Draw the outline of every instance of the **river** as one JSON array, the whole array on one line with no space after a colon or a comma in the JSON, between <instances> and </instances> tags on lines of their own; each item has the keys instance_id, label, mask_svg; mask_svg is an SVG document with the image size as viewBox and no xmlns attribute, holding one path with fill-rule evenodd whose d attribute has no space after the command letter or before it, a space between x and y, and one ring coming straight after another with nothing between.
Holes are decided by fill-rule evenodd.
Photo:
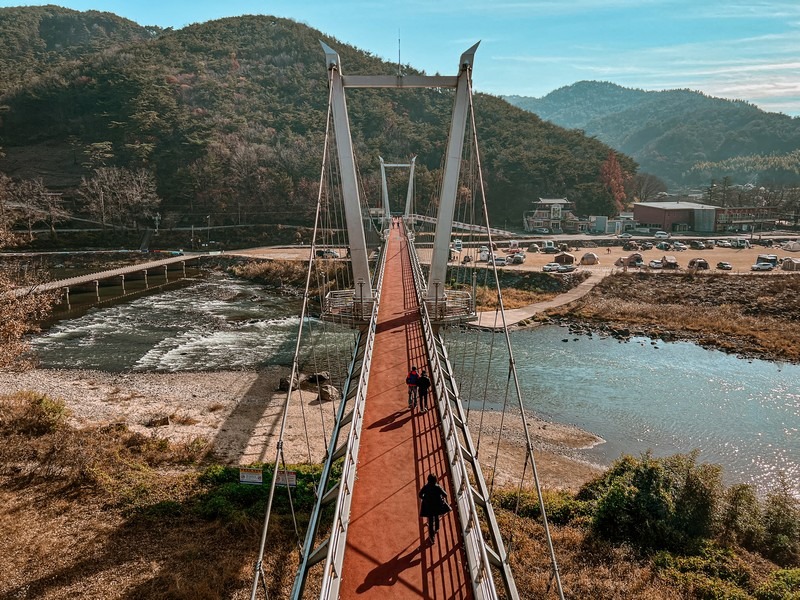
<instances>
[{"instance_id":1,"label":"river","mask_svg":"<svg viewBox=\"0 0 800 600\"><path fill-rule=\"evenodd\" d=\"M549 420L577 425L602 437L607 442L582 452L587 460L607 465L623 453L636 454L651 449L656 456L701 449L700 460L722 464L728 482L754 483L763 492L773 485L779 472L785 473L791 484L800 490L800 366L744 359L687 343L634 339L626 343L598 336L577 336L558 326L545 326L512 332L511 339L526 407ZM42 367L118 371L171 371L255 369L267 364L291 364L301 301L225 275L213 274L197 283L104 308L92 309L78 318L59 322L32 341ZM456 330L446 334L452 361L458 373L462 392L477 408L483 404L483 381L489 383L489 406L499 407L505 396L509 359L502 349L502 336ZM349 353L354 339L353 332L311 319L307 322L318 347L334 347L342 355Z\"/></svg>"}]
</instances>

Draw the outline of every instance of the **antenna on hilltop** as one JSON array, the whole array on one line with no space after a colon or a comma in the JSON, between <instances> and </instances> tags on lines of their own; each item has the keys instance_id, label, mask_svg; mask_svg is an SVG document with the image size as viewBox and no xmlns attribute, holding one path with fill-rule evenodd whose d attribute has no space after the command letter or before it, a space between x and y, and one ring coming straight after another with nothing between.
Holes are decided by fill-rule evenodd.
<instances>
[{"instance_id":1,"label":"antenna on hilltop","mask_svg":"<svg viewBox=\"0 0 800 600\"><path fill-rule=\"evenodd\" d=\"M401 60L400 35L400 31L398 28L398 69L397 73L398 77L402 77L403 76L401 66Z\"/></svg>"}]
</instances>

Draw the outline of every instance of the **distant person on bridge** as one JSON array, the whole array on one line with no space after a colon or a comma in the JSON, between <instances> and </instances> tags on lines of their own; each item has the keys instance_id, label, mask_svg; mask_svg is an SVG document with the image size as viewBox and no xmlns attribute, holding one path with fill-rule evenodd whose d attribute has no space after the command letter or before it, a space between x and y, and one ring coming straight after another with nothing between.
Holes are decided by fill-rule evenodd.
<instances>
[{"instance_id":1,"label":"distant person on bridge","mask_svg":"<svg viewBox=\"0 0 800 600\"><path fill-rule=\"evenodd\" d=\"M419 493L421 504L420 516L428 518L428 526L429 540L433 542L440 526L439 517L450 512L451 508L447 501L448 497L447 493L438 483L436 475L430 473L427 478L427 483L421 489Z\"/></svg>"},{"instance_id":2,"label":"distant person on bridge","mask_svg":"<svg viewBox=\"0 0 800 600\"><path fill-rule=\"evenodd\" d=\"M431 381L427 375L425 370L423 368L417 382L417 388L421 410L422 413L426 413L427 409L428 392L431 385Z\"/></svg>"},{"instance_id":3,"label":"distant person on bridge","mask_svg":"<svg viewBox=\"0 0 800 600\"><path fill-rule=\"evenodd\" d=\"M419 376L416 366L412 366L410 371L407 376L406 381L408 388L408 407L413 410L416 405L417 397L417 387Z\"/></svg>"}]
</instances>

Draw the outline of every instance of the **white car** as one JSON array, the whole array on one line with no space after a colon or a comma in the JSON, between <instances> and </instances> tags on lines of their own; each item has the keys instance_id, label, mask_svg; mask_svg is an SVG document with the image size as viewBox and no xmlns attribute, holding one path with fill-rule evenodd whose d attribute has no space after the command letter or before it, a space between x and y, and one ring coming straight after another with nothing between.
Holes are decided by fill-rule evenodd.
<instances>
[{"instance_id":1,"label":"white car","mask_svg":"<svg viewBox=\"0 0 800 600\"><path fill-rule=\"evenodd\" d=\"M629 239L633 237L633 235L629 233L625 232L624 233L618 234L616 237L620 239Z\"/></svg>"},{"instance_id":2,"label":"white car","mask_svg":"<svg viewBox=\"0 0 800 600\"><path fill-rule=\"evenodd\" d=\"M674 242L673 245L673 249L677 251L682 251L687 250L688 246L680 242Z\"/></svg>"},{"instance_id":3,"label":"white car","mask_svg":"<svg viewBox=\"0 0 800 600\"><path fill-rule=\"evenodd\" d=\"M654 237L658 239L669 239L670 237L670 233L663 231L659 231L655 232Z\"/></svg>"},{"instance_id":4,"label":"white car","mask_svg":"<svg viewBox=\"0 0 800 600\"><path fill-rule=\"evenodd\" d=\"M660 269L664 267L661 260L650 260L648 264L650 268L656 269Z\"/></svg>"},{"instance_id":5,"label":"white car","mask_svg":"<svg viewBox=\"0 0 800 600\"><path fill-rule=\"evenodd\" d=\"M726 240L720 240L716 242L716 246L721 247L727 248L731 248L732 245L730 241Z\"/></svg>"},{"instance_id":6,"label":"white car","mask_svg":"<svg viewBox=\"0 0 800 600\"><path fill-rule=\"evenodd\" d=\"M756 263L751 266L751 271L772 271L775 267L770 263L762 262L760 263Z\"/></svg>"},{"instance_id":7,"label":"white car","mask_svg":"<svg viewBox=\"0 0 800 600\"><path fill-rule=\"evenodd\" d=\"M559 269L561 265L558 263L553 262L545 264L541 269L545 272L557 272Z\"/></svg>"},{"instance_id":8,"label":"white car","mask_svg":"<svg viewBox=\"0 0 800 600\"><path fill-rule=\"evenodd\" d=\"M496 256L492 258L492 260L495 266L507 266L507 262L505 257L501 256Z\"/></svg>"}]
</instances>

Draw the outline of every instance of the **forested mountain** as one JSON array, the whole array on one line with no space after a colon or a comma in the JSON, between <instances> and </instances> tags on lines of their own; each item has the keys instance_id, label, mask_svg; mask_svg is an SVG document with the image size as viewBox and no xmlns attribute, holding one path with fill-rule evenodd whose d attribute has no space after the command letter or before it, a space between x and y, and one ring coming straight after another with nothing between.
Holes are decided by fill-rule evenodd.
<instances>
[{"instance_id":1,"label":"forested mountain","mask_svg":"<svg viewBox=\"0 0 800 600\"><path fill-rule=\"evenodd\" d=\"M800 147L800 119L763 111L750 103L713 98L691 90L675 90L652 92L626 88L606 82L583 81L554 91L540 99L516 96L505 97L509 102L532 112L544 119L564 127L579 129L635 159L642 171L661 177L673 187L707 186L712 178L731 176L735 182L744 183L757 179L763 185L797 184L799 179L795 171L772 168L749 173L732 173L712 166L742 156L779 156L788 154ZM761 161L774 166L776 161Z\"/></svg>"},{"instance_id":2,"label":"forested mountain","mask_svg":"<svg viewBox=\"0 0 800 600\"><path fill-rule=\"evenodd\" d=\"M320 38L338 50L345 74L392 74L397 67L292 20L261 16L245 16L192 25L177 31L147 29L101 13L81 13L51 8L0 9L0 23L19 18L29 24L16 38L3 28L0 43L0 62L10 64L24 49L37 76L23 77L3 94L0 142L6 155L0 162L0 170L16 178L42 178L45 185L91 205L92 190L104 182L141 181L137 189L147 189L146 173L153 173L161 210L177 215L215 215L214 223L307 220L316 202L327 106L327 76ZM608 158L609 148L577 131L567 131L492 96L475 95L477 125L492 217L516 223L538 196L566 196L577 203L579 213L608 214L615 210L611 191L600 180L601 168ZM379 195L379 156L392 161L417 155L418 204L423 211L435 196L453 101L449 90L349 90L347 99L359 167L368 194ZM618 162L626 172L635 172L636 164L621 154ZM75 26L44 26L54 21Z\"/></svg>"},{"instance_id":3,"label":"forested mountain","mask_svg":"<svg viewBox=\"0 0 800 600\"><path fill-rule=\"evenodd\" d=\"M143 27L131 21L106 12L91 11L81 12L50 5L38 7L17 7L0 9L0 92L6 92L26 83L55 66L104 48L154 37L161 29L154 27Z\"/></svg>"}]
</instances>

